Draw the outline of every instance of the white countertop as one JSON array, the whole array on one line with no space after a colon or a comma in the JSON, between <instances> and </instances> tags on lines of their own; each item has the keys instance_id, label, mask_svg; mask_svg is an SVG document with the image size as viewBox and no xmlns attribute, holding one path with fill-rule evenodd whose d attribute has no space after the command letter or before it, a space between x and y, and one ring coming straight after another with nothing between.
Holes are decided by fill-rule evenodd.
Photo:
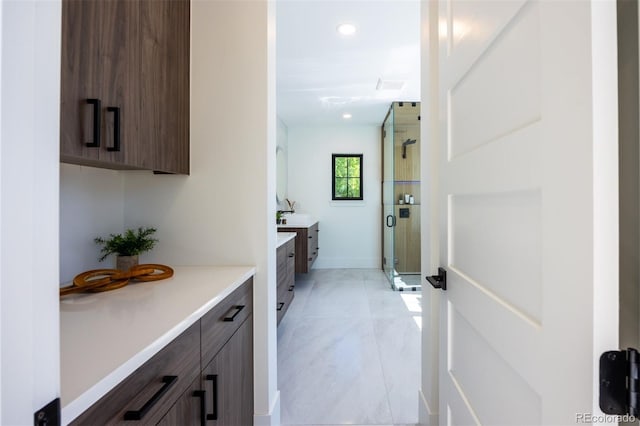
<instances>
[{"instance_id":1,"label":"white countertop","mask_svg":"<svg viewBox=\"0 0 640 426\"><path fill-rule=\"evenodd\" d=\"M297 234L294 232L278 232L277 235L277 243L276 248L278 248L287 242L295 238Z\"/></svg>"},{"instance_id":2,"label":"white countertop","mask_svg":"<svg viewBox=\"0 0 640 426\"><path fill-rule=\"evenodd\" d=\"M102 293L70 295L61 299L60 303L62 424L67 424L83 412L190 326L254 274L256 268L247 266L226 267L195 266L191 267L173 267L175 273L172 278L153 282L134 282L121 289Z\"/></svg>"}]
</instances>

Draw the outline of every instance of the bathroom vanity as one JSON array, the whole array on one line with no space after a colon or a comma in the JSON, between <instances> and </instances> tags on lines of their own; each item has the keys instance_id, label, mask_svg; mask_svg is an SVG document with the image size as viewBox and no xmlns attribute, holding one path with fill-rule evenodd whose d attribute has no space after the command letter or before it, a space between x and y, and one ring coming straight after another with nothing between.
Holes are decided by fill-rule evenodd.
<instances>
[{"instance_id":1,"label":"bathroom vanity","mask_svg":"<svg viewBox=\"0 0 640 426\"><path fill-rule=\"evenodd\" d=\"M294 298L295 280L295 269L296 249L295 244L296 232L278 232L277 259L277 323L279 325Z\"/></svg>"},{"instance_id":2,"label":"bathroom vanity","mask_svg":"<svg viewBox=\"0 0 640 426\"><path fill-rule=\"evenodd\" d=\"M296 232L295 245L296 258L295 263L295 273L308 273L312 266L318 256L319 250L319 225L318 221L306 217L302 220L294 220L284 225L278 225L278 232Z\"/></svg>"}]
</instances>

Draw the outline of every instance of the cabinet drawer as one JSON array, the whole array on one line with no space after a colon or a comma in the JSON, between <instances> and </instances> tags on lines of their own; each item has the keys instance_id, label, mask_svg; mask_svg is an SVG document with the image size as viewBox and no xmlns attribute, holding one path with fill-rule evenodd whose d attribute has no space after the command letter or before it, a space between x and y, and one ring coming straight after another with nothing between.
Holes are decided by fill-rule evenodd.
<instances>
[{"instance_id":1,"label":"cabinet drawer","mask_svg":"<svg viewBox=\"0 0 640 426\"><path fill-rule=\"evenodd\" d=\"M252 314L253 298L253 293L252 289L253 279L250 278L209 312L202 317L201 322L201 343L202 365L206 365L217 353L246 319Z\"/></svg>"},{"instance_id":2,"label":"cabinet drawer","mask_svg":"<svg viewBox=\"0 0 640 426\"><path fill-rule=\"evenodd\" d=\"M199 375L200 367L200 357L198 351L200 340L200 322L198 321L170 343L76 419L70 424L77 425L131 424L125 418L125 413L133 411L146 411L139 413L140 419L136 424L156 424L165 414L176 400ZM140 410L147 405L148 410Z\"/></svg>"}]
</instances>

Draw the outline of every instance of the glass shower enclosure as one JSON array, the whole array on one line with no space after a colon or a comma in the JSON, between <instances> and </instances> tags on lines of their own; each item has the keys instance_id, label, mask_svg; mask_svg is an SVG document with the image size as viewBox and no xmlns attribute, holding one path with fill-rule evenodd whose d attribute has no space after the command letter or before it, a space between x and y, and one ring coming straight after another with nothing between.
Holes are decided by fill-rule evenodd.
<instances>
[{"instance_id":1,"label":"glass shower enclosure","mask_svg":"<svg viewBox=\"0 0 640 426\"><path fill-rule=\"evenodd\" d=\"M421 254L420 239L420 102L393 102L382 126L383 161L382 182L383 240L382 267L394 290L421 290L420 272Z\"/></svg>"}]
</instances>

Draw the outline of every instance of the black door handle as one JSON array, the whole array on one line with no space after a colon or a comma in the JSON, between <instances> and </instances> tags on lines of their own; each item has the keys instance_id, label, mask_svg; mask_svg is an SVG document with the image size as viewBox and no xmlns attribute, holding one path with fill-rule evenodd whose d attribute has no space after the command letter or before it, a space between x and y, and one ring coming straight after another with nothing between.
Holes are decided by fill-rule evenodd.
<instances>
[{"instance_id":1,"label":"black door handle","mask_svg":"<svg viewBox=\"0 0 640 426\"><path fill-rule=\"evenodd\" d=\"M235 318L245 307L245 305L236 305L232 307L231 310L236 310L236 312L231 316L225 316L223 319L224 322L233 322Z\"/></svg>"},{"instance_id":2,"label":"black door handle","mask_svg":"<svg viewBox=\"0 0 640 426\"><path fill-rule=\"evenodd\" d=\"M285 304L284 302L279 302L281 303L278 303L277 311L281 311L283 308Z\"/></svg>"},{"instance_id":3,"label":"black door handle","mask_svg":"<svg viewBox=\"0 0 640 426\"><path fill-rule=\"evenodd\" d=\"M206 391L202 390L194 390L192 396L200 399L200 422L201 426L206 426L206 412L205 401Z\"/></svg>"},{"instance_id":4,"label":"black door handle","mask_svg":"<svg viewBox=\"0 0 640 426\"><path fill-rule=\"evenodd\" d=\"M110 147L106 150L114 152L119 152L121 144L120 131L120 107L107 107L107 112L114 112L114 128L113 143L113 147Z\"/></svg>"},{"instance_id":5,"label":"black door handle","mask_svg":"<svg viewBox=\"0 0 640 426\"><path fill-rule=\"evenodd\" d=\"M124 420L142 420L144 417L151 409L162 397L177 381L178 377L176 376L165 376L161 379L164 384L139 410L127 411L124 415Z\"/></svg>"},{"instance_id":6,"label":"black door handle","mask_svg":"<svg viewBox=\"0 0 640 426\"><path fill-rule=\"evenodd\" d=\"M387 215L386 220L386 225L387 227L391 227L395 226L396 222L395 216L393 215ZM391 219L391 223L389 222Z\"/></svg>"},{"instance_id":7,"label":"black door handle","mask_svg":"<svg viewBox=\"0 0 640 426\"><path fill-rule=\"evenodd\" d=\"M439 289L446 291L447 287L446 276L446 270L440 266L438 269L438 275L430 276L425 277L427 280L434 288Z\"/></svg>"},{"instance_id":8,"label":"black door handle","mask_svg":"<svg viewBox=\"0 0 640 426\"><path fill-rule=\"evenodd\" d=\"M93 142L86 143L86 147L100 147L101 123L101 103L100 99L92 98L90 99L86 99L86 103L93 105Z\"/></svg>"},{"instance_id":9,"label":"black door handle","mask_svg":"<svg viewBox=\"0 0 640 426\"><path fill-rule=\"evenodd\" d=\"M212 406L213 412L212 414L207 413L206 418L208 420L217 420L218 418L218 375L206 375L205 378L206 381L211 381L213 386L212 389L212 400L213 408Z\"/></svg>"}]
</instances>

